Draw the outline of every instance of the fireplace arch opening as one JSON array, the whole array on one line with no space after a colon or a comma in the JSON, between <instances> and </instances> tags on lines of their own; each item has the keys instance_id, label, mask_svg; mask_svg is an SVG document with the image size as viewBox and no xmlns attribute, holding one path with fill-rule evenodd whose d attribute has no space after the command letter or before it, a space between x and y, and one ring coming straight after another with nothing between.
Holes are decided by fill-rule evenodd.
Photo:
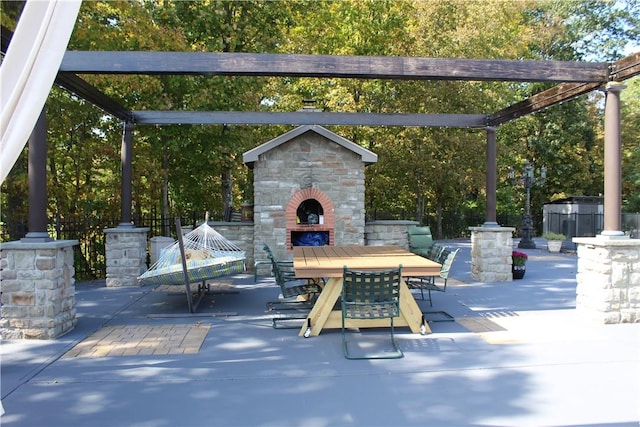
<instances>
[{"instance_id":1,"label":"fireplace arch opening","mask_svg":"<svg viewBox=\"0 0 640 427\"><path fill-rule=\"evenodd\" d=\"M321 204L315 199L308 199L302 202L301 202L296 211L296 224L305 224L309 225L324 224L324 210Z\"/></svg>"},{"instance_id":2,"label":"fireplace arch opening","mask_svg":"<svg viewBox=\"0 0 640 427\"><path fill-rule=\"evenodd\" d=\"M287 246L288 250L292 250L293 246L313 245L316 246L334 244L334 237L335 217L334 206L330 198L323 192L315 188L306 188L295 193L291 198L286 208L285 214L286 220L286 232Z\"/></svg>"}]
</instances>

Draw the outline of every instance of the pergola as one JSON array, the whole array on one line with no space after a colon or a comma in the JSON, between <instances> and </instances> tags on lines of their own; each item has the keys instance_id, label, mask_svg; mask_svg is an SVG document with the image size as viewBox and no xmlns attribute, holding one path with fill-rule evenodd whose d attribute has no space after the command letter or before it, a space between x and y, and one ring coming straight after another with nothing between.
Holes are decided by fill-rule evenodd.
<instances>
[{"instance_id":1,"label":"pergola","mask_svg":"<svg viewBox=\"0 0 640 427\"><path fill-rule=\"evenodd\" d=\"M135 125L203 124L208 125L236 124L273 125L323 125L449 127L456 128L485 129L487 133L486 160L486 225L496 225L496 194L497 168L496 130L499 125L599 89L607 92L605 116L605 217L603 234L621 234L621 176L619 92L623 89L622 81L640 74L640 51L613 63L595 62L454 59L438 58L349 56L191 52L67 51L64 56L55 83L123 121L124 128L122 144L121 227L133 227L131 214L132 130ZM426 114L404 113L388 114L335 112L331 113L231 111L146 111L130 110L85 81L78 74L200 75L343 78L413 80L502 81L558 83L553 87L493 113L463 114ZM26 238L42 238L46 230L46 160L45 126L37 125L29 142L34 160L29 171L30 182L37 184L29 189L29 232ZM12 34L8 29L2 28L2 52L6 53Z\"/></svg>"},{"instance_id":2,"label":"pergola","mask_svg":"<svg viewBox=\"0 0 640 427\"><path fill-rule=\"evenodd\" d=\"M117 229L104 230L114 236L125 237L138 234L127 250L117 249L127 259L115 260L110 274L108 261L107 286L131 285L138 274L127 267L133 264L139 268L146 253L146 229L136 228L132 221L132 165L133 151L132 130L137 125L201 124L208 125L230 124L396 126L467 128L486 131L486 209L485 222L482 227L472 227L472 232L489 244L475 246L472 233L472 277L482 281L510 280L511 228L498 226L496 219L497 151L496 130L502 124L598 89L606 91L604 146L604 229L599 237L577 239L585 259L582 275L577 275L579 299L577 303L599 314L606 323L637 321L640 317L637 307L637 281L629 280L628 272L634 273L640 243L626 238L621 230L621 181L620 93L624 88L623 81L640 74L640 51L613 63L389 57L233 53L65 51L55 81L57 85L100 108L123 122L121 154L121 221ZM417 114L409 112L396 114L229 111L136 111L128 108L79 77L80 74L205 75L427 80L542 82L557 84L527 99L494 112L480 112L476 114ZM72 263L69 247L74 241L54 245L47 232L46 155L46 117L43 109L29 139L29 233L19 242L10 242L1 246L31 259L40 247L56 246L57 253ZM57 270L60 292L67 303L61 305L62 313L54 312L55 327L45 329L42 335L49 338L67 330L75 324L74 313L68 309L73 303L73 282L64 271L72 271L73 265ZM2 54L6 53L12 33L2 28ZM616 296L603 301L602 283L607 283L617 291L605 294ZM599 265L610 262L614 257L616 261L614 268L604 271ZM482 252L482 248L498 248L500 255ZM35 286L50 286L49 280ZM599 286L591 286L591 279L598 281ZM597 247L605 249L598 252L590 250ZM499 277L495 272L496 265L500 268ZM28 263L15 263L20 268ZM18 330L10 333L25 334Z\"/></svg>"}]
</instances>

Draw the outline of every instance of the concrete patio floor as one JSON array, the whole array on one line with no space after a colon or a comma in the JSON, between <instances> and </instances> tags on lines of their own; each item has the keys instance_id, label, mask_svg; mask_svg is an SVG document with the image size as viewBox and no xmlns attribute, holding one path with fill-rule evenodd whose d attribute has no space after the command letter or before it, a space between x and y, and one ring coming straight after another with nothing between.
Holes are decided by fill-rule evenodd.
<instances>
[{"instance_id":1,"label":"concrete patio floor","mask_svg":"<svg viewBox=\"0 0 640 427\"><path fill-rule=\"evenodd\" d=\"M640 324L602 325L586 318L575 310L576 255L547 253L541 241L535 250L523 250L530 255L525 278L511 282L479 283L470 279L470 241L459 240L446 242L460 249L446 293L434 293L432 309L415 294L423 310L443 310L455 316L456 322L432 322L432 334L422 336L400 327L396 335L406 357L393 360L346 360L342 354L340 330L324 330L318 337L298 338L298 329L273 329L265 303L276 298L279 292L272 278L262 277L254 284L252 273L221 278L201 303L196 314L188 314L186 298L180 287L106 288L103 281L76 283L77 328L57 339L44 341L1 341L1 400L6 412L0 419L2 427L123 426L165 427L228 426L638 426L640 422ZM387 339L386 329L352 332L350 337L361 343Z\"/></svg>"}]
</instances>

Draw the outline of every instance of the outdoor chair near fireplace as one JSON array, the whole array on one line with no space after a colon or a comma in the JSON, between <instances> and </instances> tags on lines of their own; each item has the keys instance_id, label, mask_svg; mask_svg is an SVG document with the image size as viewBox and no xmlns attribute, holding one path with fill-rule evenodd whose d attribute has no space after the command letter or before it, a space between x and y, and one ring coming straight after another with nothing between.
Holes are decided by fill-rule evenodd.
<instances>
[{"instance_id":1,"label":"outdoor chair near fireplace","mask_svg":"<svg viewBox=\"0 0 640 427\"><path fill-rule=\"evenodd\" d=\"M267 311L295 310L296 313L283 316L274 317L272 320L273 327L277 329L284 328L299 328L300 324L292 325L291 321L305 319L317 296L323 290L319 283L320 279L304 279L296 278L292 261L280 261L276 259L268 245L264 244L264 249L272 265L272 270L276 283L279 285L282 299L278 301L271 301L267 302Z\"/></svg>"},{"instance_id":2,"label":"outdoor chair near fireplace","mask_svg":"<svg viewBox=\"0 0 640 427\"><path fill-rule=\"evenodd\" d=\"M341 302L342 321L341 330L344 356L348 359L389 359L400 358L404 356L395 339L394 330L394 317L400 317L399 295L400 291L402 264L398 268L387 270L366 271L352 270L344 266ZM349 349L345 324L345 319L389 319L391 340L393 351L384 351L354 355ZM347 334L352 337L357 334ZM362 337L356 341L363 341Z\"/></svg>"},{"instance_id":3,"label":"outdoor chair near fireplace","mask_svg":"<svg viewBox=\"0 0 640 427\"><path fill-rule=\"evenodd\" d=\"M424 293L425 289L428 293L428 300L431 307L433 307L432 295L431 294L432 291L441 292L446 292L447 284L451 268L459 249L451 250L448 248L444 247L434 260L442 265L439 276L413 277L406 278L406 284L409 289L416 289L420 290L422 300L425 300ZM426 318L430 315L435 315L444 316L444 321L448 321L453 320L453 316L443 311L429 311L423 313L426 321L443 321L436 318ZM439 284L438 280L442 281Z\"/></svg>"}]
</instances>

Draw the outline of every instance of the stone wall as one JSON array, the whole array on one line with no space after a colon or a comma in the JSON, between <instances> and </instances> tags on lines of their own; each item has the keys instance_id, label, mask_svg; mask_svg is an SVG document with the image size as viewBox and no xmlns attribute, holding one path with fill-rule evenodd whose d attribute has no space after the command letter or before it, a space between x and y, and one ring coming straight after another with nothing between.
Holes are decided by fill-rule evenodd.
<instances>
[{"instance_id":1,"label":"stone wall","mask_svg":"<svg viewBox=\"0 0 640 427\"><path fill-rule=\"evenodd\" d=\"M365 224L365 245L370 246L395 245L405 249L409 250L408 236L407 231L408 226L413 225L418 225L419 223L415 221L387 220L383 220L379 221L370 221Z\"/></svg>"},{"instance_id":2,"label":"stone wall","mask_svg":"<svg viewBox=\"0 0 640 427\"><path fill-rule=\"evenodd\" d=\"M594 238L574 238L573 242L577 244L578 265L576 299L576 305L577 309L606 324L615 323L633 323L640 322L640 240L625 238L608 238L599 236Z\"/></svg>"},{"instance_id":3,"label":"stone wall","mask_svg":"<svg viewBox=\"0 0 640 427\"><path fill-rule=\"evenodd\" d=\"M242 249L246 251L246 266L248 271L252 271L255 259L254 252L254 222L209 222L208 224L224 237ZM258 258L264 258L262 255L262 250L258 254Z\"/></svg>"},{"instance_id":4,"label":"stone wall","mask_svg":"<svg viewBox=\"0 0 640 427\"><path fill-rule=\"evenodd\" d=\"M75 239L39 243L11 242L0 244L0 268L2 272L0 287L2 307L1 311L0 330L3 339L53 339L71 330L77 324L75 304L75 290L73 246L79 244Z\"/></svg>"}]
</instances>

